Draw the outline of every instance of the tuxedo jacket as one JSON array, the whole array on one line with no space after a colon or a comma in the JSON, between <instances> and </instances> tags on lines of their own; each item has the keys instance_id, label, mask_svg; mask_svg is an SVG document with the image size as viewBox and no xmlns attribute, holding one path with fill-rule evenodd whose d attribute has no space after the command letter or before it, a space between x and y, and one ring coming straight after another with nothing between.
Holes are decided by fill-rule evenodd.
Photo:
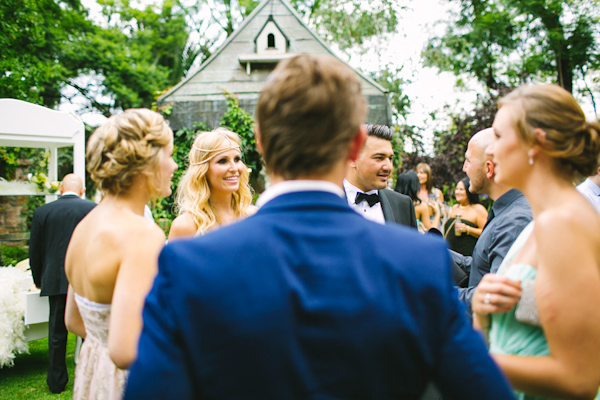
<instances>
[{"instance_id":1,"label":"tuxedo jacket","mask_svg":"<svg viewBox=\"0 0 600 400\"><path fill-rule=\"evenodd\" d=\"M367 220L352 210L344 198L328 192L311 191L284 194L269 201L253 216L198 238L169 242L159 256L159 271L145 304L143 313L144 325L139 344L138 360L131 367L125 399L410 399L418 399L431 378L448 399L495 399L512 399L512 392L488 354L482 339L470 326L451 281L448 250L443 240L421 235L415 230L394 224L383 226Z\"/></svg>"},{"instance_id":2,"label":"tuxedo jacket","mask_svg":"<svg viewBox=\"0 0 600 400\"><path fill-rule=\"evenodd\" d=\"M74 195L66 195L53 202L40 206L34 211L29 242L29 254L30 266L34 282L41 290L41 296L51 296L67 293L68 283L64 270L64 263L66 251L72 234L76 226L96 204L92 201L84 200Z\"/></svg>"},{"instance_id":3,"label":"tuxedo jacket","mask_svg":"<svg viewBox=\"0 0 600 400\"><path fill-rule=\"evenodd\" d=\"M417 228L417 224L413 201L410 197L388 189L383 189L378 191L385 220L416 228Z\"/></svg>"}]
</instances>

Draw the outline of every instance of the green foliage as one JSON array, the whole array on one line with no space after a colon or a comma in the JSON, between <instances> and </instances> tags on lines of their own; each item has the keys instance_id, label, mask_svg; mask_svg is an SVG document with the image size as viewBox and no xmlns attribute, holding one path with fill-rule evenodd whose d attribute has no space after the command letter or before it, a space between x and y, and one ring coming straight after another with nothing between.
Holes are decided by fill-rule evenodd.
<instances>
[{"instance_id":1,"label":"green foliage","mask_svg":"<svg viewBox=\"0 0 600 400\"><path fill-rule=\"evenodd\" d=\"M163 0L160 5L148 5L143 10L132 7L129 0L98 0L105 21L95 25L88 17L87 10L81 6L80 0L7 0L0 3L0 46L2 53L0 60L0 97L11 97L51 107L58 105L62 95L61 90L68 85L89 100L89 107L97 109L107 117L115 110L136 107L151 107L159 94L180 81L199 53L187 45L190 30L186 22L187 11L178 0ZM88 75L92 79L78 79L83 75Z\"/></svg>"},{"instance_id":2,"label":"green foliage","mask_svg":"<svg viewBox=\"0 0 600 400\"><path fill-rule=\"evenodd\" d=\"M187 14L178 1L163 1L161 6L149 5L142 9L131 7L128 0L97 0L101 6L106 26L95 26L85 35L65 50L69 57L68 62L71 68L85 74L93 74L97 79L85 84L72 79L67 83L90 100L91 104L106 116L110 116L114 108L121 109L142 107L151 108L158 94L179 82L193 61L189 59L190 54L186 50L186 45L189 34L185 19ZM101 93L103 97L98 96L96 89L98 84L102 86Z\"/></svg>"},{"instance_id":3,"label":"green foliage","mask_svg":"<svg viewBox=\"0 0 600 400\"><path fill-rule=\"evenodd\" d=\"M226 127L240 135L242 157L245 164L251 169L250 178L250 183L256 191L260 191L262 184L260 184L260 173L262 169L262 158L256 148L254 133L254 119L248 112L240 108L238 99L232 94L226 92L225 94L227 101L227 110L221 120L221 126Z\"/></svg>"},{"instance_id":4,"label":"green foliage","mask_svg":"<svg viewBox=\"0 0 600 400\"><path fill-rule=\"evenodd\" d=\"M410 100L407 95L403 92L402 88L409 83L400 77L402 67L394 67L390 65L386 65L381 71L371 73L371 78L388 91L388 96L392 109L392 128L396 130L396 135L392 143L394 151L394 164L397 169L402 163L402 155L408 142L419 151L423 151L423 140L419 129L415 126L406 124L405 120L410 111Z\"/></svg>"},{"instance_id":5,"label":"green foliage","mask_svg":"<svg viewBox=\"0 0 600 400\"><path fill-rule=\"evenodd\" d=\"M25 172L27 174L31 173L33 175L47 172L47 168L48 154L44 149L34 148L6 147L0 147L0 177L10 180L14 180L16 170L21 164L21 160L27 160L31 161Z\"/></svg>"},{"instance_id":6,"label":"green foliage","mask_svg":"<svg viewBox=\"0 0 600 400\"><path fill-rule=\"evenodd\" d=\"M431 39L423 54L426 64L460 75L465 74L475 77L490 90L519 85L535 79L544 79L554 75L557 83L572 92L575 72L597 65L599 15L596 1L573 0L569 1L553 0L458 0L461 6L445 35Z\"/></svg>"},{"instance_id":7,"label":"green foliage","mask_svg":"<svg viewBox=\"0 0 600 400\"><path fill-rule=\"evenodd\" d=\"M398 1L384 0L376 2L367 2L359 0L292 0L291 4L302 14L309 23L327 42L336 44L343 50L356 46L360 47L364 45L367 39L389 33L395 32L398 22Z\"/></svg>"},{"instance_id":8,"label":"green foliage","mask_svg":"<svg viewBox=\"0 0 600 400\"><path fill-rule=\"evenodd\" d=\"M23 260L28 258L28 247L10 246L0 246L0 266L16 265L19 262Z\"/></svg>"},{"instance_id":9,"label":"green foliage","mask_svg":"<svg viewBox=\"0 0 600 400\"><path fill-rule=\"evenodd\" d=\"M74 45L88 31L90 24L86 19L87 13L78 0L63 1L59 0L3 0L0 4L0 48L2 52L0 59L0 98L15 98L50 107L57 105L61 97L60 91L65 81L77 75L77 71L71 70L65 62L67 57L63 48Z\"/></svg>"}]
</instances>

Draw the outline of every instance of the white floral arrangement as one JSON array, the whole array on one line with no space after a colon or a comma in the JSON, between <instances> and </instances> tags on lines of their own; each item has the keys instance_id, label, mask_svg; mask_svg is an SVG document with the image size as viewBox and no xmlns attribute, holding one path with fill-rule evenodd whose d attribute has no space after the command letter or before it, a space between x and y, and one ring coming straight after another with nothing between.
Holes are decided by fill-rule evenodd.
<instances>
[{"instance_id":1,"label":"white floral arrangement","mask_svg":"<svg viewBox=\"0 0 600 400\"><path fill-rule=\"evenodd\" d=\"M60 183L57 181L50 181L45 174L42 173L31 176L29 181L8 181L0 177L0 195L29 195L52 194L58 190Z\"/></svg>"},{"instance_id":2,"label":"white floral arrangement","mask_svg":"<svg viewBox=\"0 0 600 400\"><path fill-rule=\"evenodd\" d=\"M25 337L25 327L23 321L25 309L25 297L24 293L30 284L31 279L30 275L15 267L0 267L0 368L6 366L11 367L14 363L15 354L28 353L28 344Z\"/></svg>"}]
</instances>

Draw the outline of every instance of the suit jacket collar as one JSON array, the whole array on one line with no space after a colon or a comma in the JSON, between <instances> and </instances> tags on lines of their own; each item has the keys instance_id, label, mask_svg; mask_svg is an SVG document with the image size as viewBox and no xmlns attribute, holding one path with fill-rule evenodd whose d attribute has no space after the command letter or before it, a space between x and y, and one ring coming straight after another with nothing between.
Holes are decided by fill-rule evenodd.
<instances>
[{"instance_id":1,"label":"suit jacket collar","mask_svg":"<svg viewBox=\"0 0 600 400\"><path fill-rule=\"evenodd\" d=\"M356 214L348 205L346 199L341 197L336 194L329 192L315 190L313 191L298 191L282 194L270 200L260 207L256 214L263 214L284 211L289 211L293 209L301 210L299 209L313 210L317 209L333 211L341 211Z\"/></svg>"},{"instance_id":2,"label":"suit jacket collar","mask_svg":"<svg viewBox=\"0 0 600 400\"><path fill-rule=\"evenodd\" d=\"M269 188L261 195L256 203L259 208L273 199L284 194L296 192L310 192L319 191L333 193L341 197L345 195L344 191L338 186L331 182L319 180L289 180L278 183Z\"/></svg>"},{"instance_id":3,"label":"suit jacket collar","mask_svg":"<svg viewBox=\"0 0 600 400\"><path fill-rule=\"evenodd\" d=\"M386 189L383 189L378 191L379 196L383 214L386 222L391 221L395 221L393 211L390 203L386 195L385 190Z\"/></svg>"}]
</instances>

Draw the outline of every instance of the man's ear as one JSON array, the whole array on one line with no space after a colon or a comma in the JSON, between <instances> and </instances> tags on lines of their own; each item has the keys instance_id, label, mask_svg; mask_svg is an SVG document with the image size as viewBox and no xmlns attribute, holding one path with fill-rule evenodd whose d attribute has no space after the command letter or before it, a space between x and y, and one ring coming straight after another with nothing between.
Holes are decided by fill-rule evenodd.
<instances>
[{"instance_id":1,"label":"man's ear","mask_svg":"<svg viewBox=\"0 0 600 400\"><path fill-rule=\"evenodd\" d=\"M494 171L495 167L493 162L490 160L486 160L484 166L484 170L486 178L491 180L494 176Z\"/></svg>"},{"instance_id":2,"label":"man's ear","mask_svg":"<svg viewBox=\"0 0 600 400\"><path fill-rule=\"evenodd\" d=\"M263 148L260 134L259 127L257 123L256 122L254 127L255 135L255 142L258 153L262 156L263 156Z\"/></svg>"},{"instance_id":3,"label":"man's ear","mask_svg":"<svg viewBox=\"0 0 600 400\"><path fill-rule=\"evenodd\" d=\"M367 137L367 133L365 125L361 125L357 133L351 141L349 147L348 159L350 162L351 167L355 162L359 155L365 143Z\"/></svg>"}]
</instances>

